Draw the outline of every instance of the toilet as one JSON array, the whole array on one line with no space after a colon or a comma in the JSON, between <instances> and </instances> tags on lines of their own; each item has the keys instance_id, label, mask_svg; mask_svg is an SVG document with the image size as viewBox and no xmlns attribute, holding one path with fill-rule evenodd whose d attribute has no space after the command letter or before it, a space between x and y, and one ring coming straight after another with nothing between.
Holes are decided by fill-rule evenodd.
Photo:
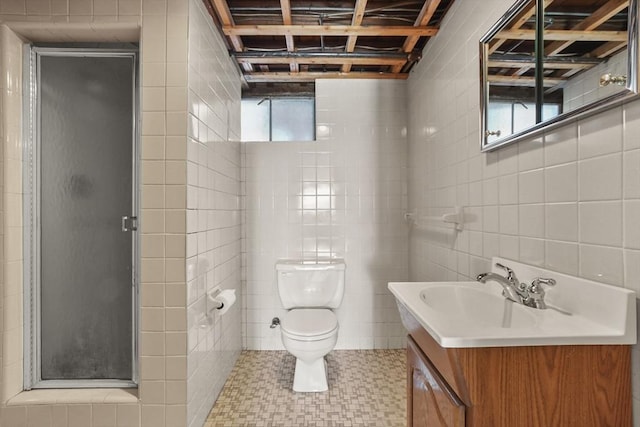
<instances>
[{"instance_id":1,"label":"toilet","mask_svg":"<svg viewBox=\"0 0 640 427\"><path fill-rule=\"evenodd\" d=\"M276 263L277 282L280 299L287 312L280 320L282 341L286 350L296 357L293 390L297 392L320 392L328 390L327 373L325 357L336 345L339 327L336 315L332 310L340 306L344 294L346 265L343 260L312 261L294 260L281 260Z\"/></svg>"}]
</instances>

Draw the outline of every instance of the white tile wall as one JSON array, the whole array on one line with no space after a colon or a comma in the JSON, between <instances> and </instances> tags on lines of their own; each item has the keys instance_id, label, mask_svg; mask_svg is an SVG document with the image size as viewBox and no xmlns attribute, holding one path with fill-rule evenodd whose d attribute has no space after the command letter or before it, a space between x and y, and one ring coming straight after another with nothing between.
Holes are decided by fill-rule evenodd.
<instances>
[{"instance_id":1,"label":"white tile wall","mask_svg":"<svg viewBox=\"0 0 640 427\"><path fill-rule=\"evenodd\" d=\"M394 300L386 287L387 281L407 279L408 227L403 218L406 207L406 98L404 82L357 80L318 80L316 87L317 142L244 143L244 169L246 226L243 251L246 256L244 345L250 349L282 349L280 330L268 328L272 318L283 314L275 282L275 261L280 258L345 258L347 266L345 299L337 311L340 327L337 348L395 348L403 345L405 333L401 326Z\"/></svg>"},{"instance_id":2,"label":"white tile wall","mask_svg":"<svg viewBox=\"0 0 640 427\"><path fill-rule=\"evenodd\" d=\"M479 152L478 105L478 40L511 4L512 0L494 0L486 2L455 2L437 36L430 41L424 53L424 58L409 78L409 208L424 212L444 212L458 205L465 206L468 222L460 233L432 226L412 232L410 238L411 278L417 280L444 280L467 279L490 269L490 257L498 255L619 286L640 290L640 281L637 263L640 259L638 225L640 218L640 161L638 137L640 122L640 102L636 101L488 154ZM634 416L636 426L640 426L640 354L636 345L633 352ZM497 198L494 181L498 177Z\"/></svg>"},{"instance_id":3,"label":"white tile wall","mask_svg":"<svg viewBox=\"0 0 640 427\"><path fill-rule=\"evenodd\" d=\"M180 161L173 170L172 176L182 189L186 185L187 216L186 221L187 241L183 250L186 254L188 329L188 375L186 387L187 399L187 426L201 427L239 354L241 347L241 281L240 146L239 138L240 94L240 81L237 71L229 59L224 42L214 27L201 0L189 0L188 50L188 97L182 97L180 92L167 91L167 104L174 104L177 109L188 112L188 141L186 169ZM236 289L238 301L223 317L208 311L206 294L215 288Z\"/></svg>"}]
</instances>

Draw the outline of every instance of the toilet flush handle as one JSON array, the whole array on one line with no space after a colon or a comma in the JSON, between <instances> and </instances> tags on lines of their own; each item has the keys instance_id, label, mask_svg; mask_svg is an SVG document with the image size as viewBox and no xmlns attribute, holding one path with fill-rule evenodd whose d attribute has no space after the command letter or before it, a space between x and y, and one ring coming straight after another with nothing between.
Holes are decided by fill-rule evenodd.
<instances>
[{"instance_id":1,"label":"toilet flush handle","mask_svg":"<svg viewBox=\"0 0 640 427\"><path fill-rule=\"evenodd\" d=\"M274 317L272 320L270 327L272 329L273 329L280 325L280 319L278 317Z\"/></svg>"}]
</instances>

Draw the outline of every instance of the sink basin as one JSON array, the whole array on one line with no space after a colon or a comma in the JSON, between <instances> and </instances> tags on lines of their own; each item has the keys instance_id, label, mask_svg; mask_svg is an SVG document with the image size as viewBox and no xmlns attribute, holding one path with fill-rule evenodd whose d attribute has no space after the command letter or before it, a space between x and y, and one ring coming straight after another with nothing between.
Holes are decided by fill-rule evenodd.
<instances>
[{"instance_id":1,"label":"sink basin","mask_svg":"<svg viewBox=\"0 0 640 427\"><path fill-rule=\"evenodd\" d=\"M424 304L434 311L444 315L448 313L465 313L465 320L471 322L469 326L484 327L517 328L528 327L536 322L536 317L523 306L518 305L496 293L477 287L472 283L465 286L437 285L427 286L420 291L420 298Z\"/></svg>"},{"instance_id":2,"label":"sink basin","mask_svg":"<svg viewBox=\"0 0 640 427\"><path fill-rule=\"evenodd\" d=\"M547 309L541 310L514 303L503 297L501 285L495 282L393 282L388 285L398 304L405 326L409 331L416 321L443 347L488 347L505 346L562 345L636 344L636 309L635 292L551 271L496 257L493 263L498 262L510 266L516 273L521 281L529 283L536 277L554 278L558 285L546 289Z\"/></svg>"}]
</instances>

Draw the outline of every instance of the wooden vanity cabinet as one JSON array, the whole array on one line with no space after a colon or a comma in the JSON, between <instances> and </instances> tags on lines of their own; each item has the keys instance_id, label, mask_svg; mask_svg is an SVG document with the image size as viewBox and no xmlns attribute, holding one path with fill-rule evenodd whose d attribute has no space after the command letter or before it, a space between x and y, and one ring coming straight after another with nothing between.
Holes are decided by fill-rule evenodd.
<instances>
[{"instance_id":1,"label":"wooden vanity cabinet","mask_svg":"<svg viewBox=\"0 0 640 427\"><path fill-rule=\"evenodd\" d=\"M408 382L408 427L429 427L433 426L464 427L465 406L450 388L430 362L413 341L409 338L407 350Z\"/></svg>"},{"instance_id":2,"label":"wooden vanity cabinet","mask_svg":"<svg viewBox=\"0 0 640 427\"><path fill-rule=\"evenodd\" d=\"M412 316L407 351L407 376L408 384L407 415L409 427L632 427L631 356L631 350L629 345L584 345L474 348L442 348Z\"/></svg>"}]
</instances>

